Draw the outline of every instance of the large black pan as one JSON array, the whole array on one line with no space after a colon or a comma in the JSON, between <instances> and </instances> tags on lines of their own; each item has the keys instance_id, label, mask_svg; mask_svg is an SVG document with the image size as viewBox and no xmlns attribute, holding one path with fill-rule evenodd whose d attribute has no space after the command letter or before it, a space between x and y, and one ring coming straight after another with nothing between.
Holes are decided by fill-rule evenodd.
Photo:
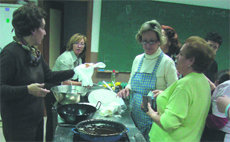
<instances>
[{"instance_id":1,"label":"large black pan","mask_svg":"<svg viewBox=\"0 0 230 142\"><path fill-rule=\"evenodd\" d=\"M99 142L113 142L119 140L123 135L123 134L127 133L128 129L122 124L118 122L108 120L98 119L88 119L90 120L85 120L78 123L72 130L74 133L79 135L84 139L88 141Z\"/></svg>"},{"instance_id":2,"label":"large black pan","mask_svg":"<svg viewBox=\"0 0 230 142\"><path fill-rule=\"evenodd\" d=\"M58 106L57 111L57 112L64 121L65 123L72 124L76 124L81 121L92 118L97 109L99 109L101 105L101 102L98 102L95 108L94 106L93 106L89 104L85 103L70 104L62 105Z\"/></svg>"}]
</instances>

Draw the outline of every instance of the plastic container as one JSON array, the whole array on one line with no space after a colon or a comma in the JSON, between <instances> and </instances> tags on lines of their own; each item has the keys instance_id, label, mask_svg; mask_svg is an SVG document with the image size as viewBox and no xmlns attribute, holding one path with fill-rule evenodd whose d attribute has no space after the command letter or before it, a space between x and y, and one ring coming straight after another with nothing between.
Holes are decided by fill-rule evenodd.
<instances>
[{"instance_id":1,"label":"plastic container","mask_svg":"<svg viewBox=\"0 0 230 142\"><path fill-rule=\"evenodd\" d=\"M111 74L111 83L114 84L115 84L116 80L116 73L114 69ZM115 86L114 85L114 87L115 87Z\"/></svg>"}]
</instances>

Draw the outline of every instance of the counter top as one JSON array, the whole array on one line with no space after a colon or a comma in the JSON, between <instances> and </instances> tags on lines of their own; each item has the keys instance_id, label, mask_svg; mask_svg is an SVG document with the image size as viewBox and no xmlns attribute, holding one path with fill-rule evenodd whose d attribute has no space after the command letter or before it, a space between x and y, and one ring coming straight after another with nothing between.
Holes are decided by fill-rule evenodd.
<instances>
[{"instance_id":1,"label":"counter top","mask_svg":"<svg viewBox=\"0 0 230 142\"><path fill-rule=\"evenodd\" d=\"M110 120L118 122L124 124L129 130L127 133L128 137L130 142L137 142L142 141L140 142L145 142L145 140L143 136L139 130L136 127L131 117L130 112L128 109L120 115L116 115L109 117L104 117L100 115L99 116L99 111L98 111L94 114L93 119L99 119ZM53 142L73 142L73 135L72 128L74 128L74 126L66 127L62 127L58 125L56 128Z\"/></svg>"}]
</instances>

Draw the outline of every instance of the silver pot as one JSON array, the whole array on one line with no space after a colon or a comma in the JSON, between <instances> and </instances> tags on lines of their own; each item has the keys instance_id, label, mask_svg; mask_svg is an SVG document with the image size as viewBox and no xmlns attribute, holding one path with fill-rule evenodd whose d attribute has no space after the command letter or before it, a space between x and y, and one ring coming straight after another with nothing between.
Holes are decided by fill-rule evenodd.
<instances>
[{"instance_id":1,"label":"silver pot","mask_svg":"<svg viewBox=\"0 0 230 142\"><path fill-rule=\"evenodd\" d=\"M81 86L65 85L59 85L61 86L56 86L51 88L51 90L53 93L55 97L57 102L63 105L68 104L75 104L79 102L80 102L80 96L82 93L80 89L78 88Z\"/></svg>"}]
</instances>

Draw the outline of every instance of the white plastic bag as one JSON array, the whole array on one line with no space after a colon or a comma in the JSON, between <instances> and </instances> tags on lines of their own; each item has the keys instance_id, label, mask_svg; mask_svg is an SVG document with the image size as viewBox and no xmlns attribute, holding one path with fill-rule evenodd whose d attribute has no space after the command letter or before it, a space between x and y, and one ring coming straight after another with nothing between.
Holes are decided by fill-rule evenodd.
<instances>
[{"instance_id":1,"label":"white plastic bag","mask_svg":"<svg viewBox=\"0 0 230 142\"><path fill-rule=\"evenodd\" d=\"M91 63L88 63L82 64L74 68L74 72L75 72L74 76L71 78L75 80L75 79L79 79L80 82L82 82L82 86L93 86L92 76L94 72L94 68L105 68L106 65L104 63L100 62L95 64Z\"/></svg>"}]
</instances>

